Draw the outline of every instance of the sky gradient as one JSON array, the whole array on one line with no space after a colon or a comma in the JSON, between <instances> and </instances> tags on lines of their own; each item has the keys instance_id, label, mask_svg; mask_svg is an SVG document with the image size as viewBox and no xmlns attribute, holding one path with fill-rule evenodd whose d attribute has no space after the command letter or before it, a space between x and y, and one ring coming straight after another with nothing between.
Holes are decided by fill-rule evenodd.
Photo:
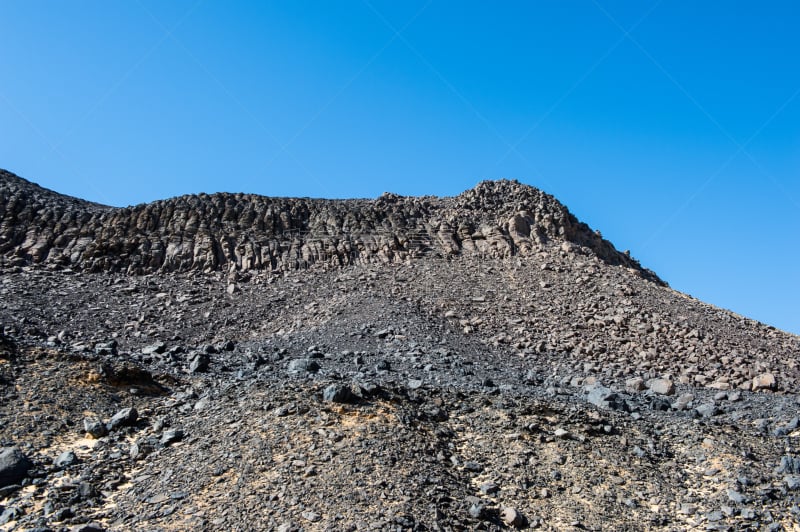
<instances>
[{"instance_id":1,"label":"sky gradient","mask_svg":"<svg viewBox=\"0 0 800 532\"><path fill-rule=\"evenodd\" d=\"M0 2L4 41L0 51L0 166L56 191L119 207L194 192L239 191L278 196L374 197L386 191L409 195L455 195L484 179L514 178L553 194L575 214L676 288L700 299L795 333L800 333L800 17L797 2L556 0L515 2L433 1L247 2L133 0L129 2L8 0Z\"/></svg>"}]
</instances>

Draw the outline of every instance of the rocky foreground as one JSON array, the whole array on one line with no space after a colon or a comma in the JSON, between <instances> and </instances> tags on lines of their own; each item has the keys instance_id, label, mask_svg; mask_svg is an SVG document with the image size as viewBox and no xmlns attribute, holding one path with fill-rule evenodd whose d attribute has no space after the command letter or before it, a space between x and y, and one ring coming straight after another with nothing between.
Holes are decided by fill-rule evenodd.
<instances>
[{"instance_id":1,"label":"rocky foreground","mask_svg":"<svg viewBox=\"0 0 800 532\"><path fill-rule=\"evenodd\" d=\"M109 208L58 195L4 172L0 183L0 530L489 530L535 528L547 530L796 530L800 521L800 469L799 338L679 294L576 219L552 197L514 182L487 182L454 198L403 198L386 194L377 200L326 201L237 195L191 196L123 209Z\"/></svg>"}]
</instances>

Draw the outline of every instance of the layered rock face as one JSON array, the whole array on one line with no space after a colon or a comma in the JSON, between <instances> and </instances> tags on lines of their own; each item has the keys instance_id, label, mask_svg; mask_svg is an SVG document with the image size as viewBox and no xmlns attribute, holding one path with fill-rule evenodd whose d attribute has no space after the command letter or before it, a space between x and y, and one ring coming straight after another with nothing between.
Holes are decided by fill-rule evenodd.
<instances>
[{"instance_id":1,"label":"layered rock face","mask_svg":"<svg viewBox=\"0 0 800 532\"><path fill-rule=\"evenodd\" d=\"M317 266L325 267L380 262L401 262L432 254L439 256L475 255L498 258L530 254L555 243L593 253L609 264L631 267L654 281L655 276L583 224L553 197L534 188L512 181L485 182L453 198L408 197L386 194L375 200L334 200L275 198L246 194L191 195L125 208L112 208L67 197L42 188L8 172L0 171L0 255L7 261L55 264L83 271L140 274L181 271L246 270L286 271Z\"/></svg>"}]
</instances>

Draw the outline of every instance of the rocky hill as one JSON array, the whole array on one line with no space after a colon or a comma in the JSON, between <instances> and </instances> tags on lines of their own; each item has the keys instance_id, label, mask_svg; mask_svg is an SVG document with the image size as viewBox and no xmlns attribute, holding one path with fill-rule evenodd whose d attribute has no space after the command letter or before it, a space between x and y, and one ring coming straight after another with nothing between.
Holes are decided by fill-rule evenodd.
<instances>
[{"instance_id":1,"label":"rocky hill","mask_svg":"<svg viewBox=\"0 0 800 532\"><path fill-rule=\"evenodd\" d=\"M125 208L104 207L54 193L0 169L0 254L35 263L51 263L91 272L107 271L134 274L196 270L254 270L287 271L319 265L336 267L355 264L400 262L431 254L439 256L472 255L497 258L531 254L553 239L587 248L610 264L620 264L640 269L638 264L576 219L561 203L539 190L511 181L484 182L454 198L408 197L386 194L375 200L331 200L275 198L246 194L191 195Z\"/></svg>"},{"instance_id":2,"label":"rocky hill","mask_svg":"<svg viewBox=\"0 0 800 532\"><path fill-rule=\"evenodd\" d=\"M675 291L579 221L551 196L513 181L486 182L453 198L384 196L374 200L281 199L239 194L187 196L129 208L110 208L55 194L5 172L0 186L0 530L492 530L534 528L546 530L796 530L800 513L800 403L800 338L712 306Z\"/></svg>"}]
</instances>

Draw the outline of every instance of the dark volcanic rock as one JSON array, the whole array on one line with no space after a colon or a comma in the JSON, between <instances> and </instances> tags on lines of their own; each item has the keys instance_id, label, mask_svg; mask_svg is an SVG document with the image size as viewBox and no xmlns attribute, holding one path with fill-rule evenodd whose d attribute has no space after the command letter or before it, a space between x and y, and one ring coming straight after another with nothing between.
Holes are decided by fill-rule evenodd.
<instances>
[{"instance_id":1,"label":"dark volcanic rock","mask_svg":"<svg viewBox=\"0 0 800 532\"><path fill-rule=\"evenodd\" d=\"M134 407L130 407L121 410L114 414L108 422L106 426L108 431L112 431L118 428L132 425L138 420L138 412Z\"/></svg>"},{"instance_id":2,"label":"dark volcanic rock","mask_svg":"<svg viewBox=\"0 0 800 532\"><path fill-rule=\"evenodd\" d=\"M0 488L19 483L27 474L32 465L31 461L16 447L0 449Z\"/></svg>"},{"instance_id":3,"label":"dark volcanic rock","mask_svg":"<svg viewBox=\"0 0 800 532\"><path fill-rule=\"evenodd\" d=\"M56 194L0 169L0 200L5 208L0 214L0 256L17 257L36 263L51 263L86 271L118 271L141 274L157 271L216 270L292 270L317 264L337 266L373 262L400 262L430 253L442 255L475 254L503 257L533 253L544 243L554 238L589 248L606 262L639 268L637 264L580 222L558 200L538 190L512 181L485 182L455 198L412 198L387 194L375 200L327 200L272 198L247 194L223 194L187 196L126 208L109 208Z\"/></svg>"}]
</instances>

